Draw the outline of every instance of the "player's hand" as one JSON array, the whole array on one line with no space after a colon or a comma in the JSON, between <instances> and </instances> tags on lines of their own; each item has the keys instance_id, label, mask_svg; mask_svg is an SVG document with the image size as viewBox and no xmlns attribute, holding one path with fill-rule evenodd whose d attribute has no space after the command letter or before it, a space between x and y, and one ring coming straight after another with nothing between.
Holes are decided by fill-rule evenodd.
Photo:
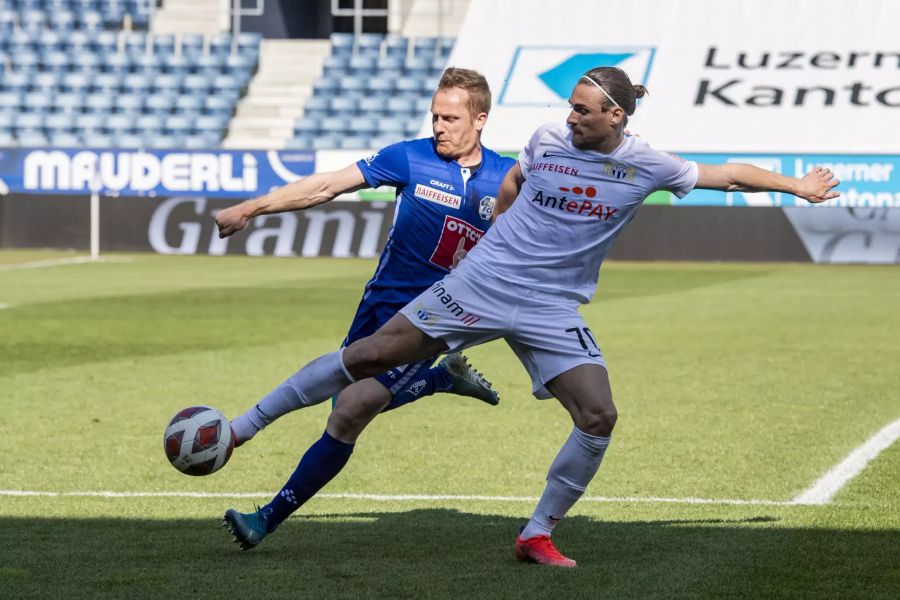
<instances>
[{"instance_id":1,"label":"player's hand","mask_svg":"<svg viewBox=\"0 0 900 600\"><path fill-rule=\"evenodd\" d=\"M464 248L465 243L464 238L460 238L457 248L454 252L451 267L451 269L456 268L461 261L467 256L467 252Z\"/></svg>"},{"instance_id":2,"label":"player's hand","mask_svg":"<svg viewBox=\"0 0 900 600\"><path fill-rule=\"evenodd\" d=\"M225 238L245 228L249 220L244 211L242 204L238 204L222 210L217 213L215 219L219 232L219 238Z\"/></svg>"},{"instance_id":3,"label":"player's hand","mask_svg":"<svg viewBox=\"0 0 900 600\"><path fill-rule=\"evenodd\" d=\"M796 195L812 203L820 203L824 201L838 197L840 193L832 190L840 183L835 177L831 170L823 167L815 167L804 176L800 181L800 185Z\"/></svg>"}]
</instances>

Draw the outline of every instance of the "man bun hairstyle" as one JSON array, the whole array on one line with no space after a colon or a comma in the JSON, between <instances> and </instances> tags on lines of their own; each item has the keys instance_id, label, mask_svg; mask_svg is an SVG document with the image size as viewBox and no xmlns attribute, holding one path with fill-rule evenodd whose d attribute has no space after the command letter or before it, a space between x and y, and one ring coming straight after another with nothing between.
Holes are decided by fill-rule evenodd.
<instances>
[{"instance_id":1,"label":"man bun hairstyle","mask_svg":"<svg viewBox=\"0 0 900 600\"><path fill-rule=\"evenodd\" d=\"M486 78L477 71L462 68L450 67L444 71L437 87L438 90L447 90L453 88L459 88L464 90L469 94L467 106L473 118L482 113L489 113L491 108L491 92Z\"/></svg>"},{"instance_id":2,"label":"man bun hairstyle","mask_svg":"<svg viewBox=\"0 0 900 600\"><path fill-rule=\"evenodd\" d=\"M633 85L626 72L616 67L597 67L588 71L583 77L589 79L609 95L613 101L604 96L602 106L604 111L614 108L616 104L629 116L634 114L636 106L636 100L648 94L647 88L642 85Z\"/></svg>"}]
</instances>

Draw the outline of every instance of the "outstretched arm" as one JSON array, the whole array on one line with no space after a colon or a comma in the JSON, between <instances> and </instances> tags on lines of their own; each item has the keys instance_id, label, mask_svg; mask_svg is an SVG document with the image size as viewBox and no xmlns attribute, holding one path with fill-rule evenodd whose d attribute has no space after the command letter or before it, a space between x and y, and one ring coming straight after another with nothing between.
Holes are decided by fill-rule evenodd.
<instances>
[{"instance_id":1,"label":"outstretched arm","mask_svg":"<svg viewBox=\"0 0 900 600\"><path fill-rule=\"evenodd\" d=\"M818 203L840 196L839 192L832 189L839 184L830 170L820 167L814 168L802 178L793 178L765 170L748 164L735 163L720 165L699 164L699 174L696 188L711 189L726 191L775 191L789 193L813 203Z\"/></svg>"},{"instance_id":2,"label":"outstretched arm","mask_svg":"<svg viewBox=\"0 0 900 600\"><path fill-rule=\"evenodd\" d=\"M512 204L516 198L525 180L520 167L517 161L510 169L505 176L501 184L494 209L493 220L496 220L498 216L507 210Z\"/></svg>"},{"instance_id":3,"label":"outstretched arm","mask_svg":"<svg viewBox=\"0 0 900 600\"><path fill-rule=\"evenodd\" d=\"M225 238L245 228L251 218L262 215L306 209L331 200L340 194L352 192L369 186L356 163L338 171L314 174L300 180L285 185L266 194L220 211L216 216L216 222L220 238Z\"/></svg>"}]
</instances>

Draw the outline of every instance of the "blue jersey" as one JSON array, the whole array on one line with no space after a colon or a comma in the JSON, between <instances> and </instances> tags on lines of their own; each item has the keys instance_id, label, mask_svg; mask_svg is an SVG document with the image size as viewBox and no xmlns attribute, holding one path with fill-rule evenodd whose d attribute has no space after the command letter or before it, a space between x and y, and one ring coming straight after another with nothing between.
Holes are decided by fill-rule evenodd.
<instances>
[{"instance_id":1,"label":"blue jersey","mask_svg":"<svg viewBox=\"0 0 900 600\"><path fill-rule=\"evenodd\" d=\"M462 167L457 161L441 157L436 151L433 137L395 143L356 163L370 187L395 186L397 191L394 223L372 279L367 283L363 303L388 305L396 311L449 272L454 254L461 239L467 252L474 246L490 226L495 200L502 180L515 161L482 147L482 163L475 171Z\"/></svg>"}]
</instances>

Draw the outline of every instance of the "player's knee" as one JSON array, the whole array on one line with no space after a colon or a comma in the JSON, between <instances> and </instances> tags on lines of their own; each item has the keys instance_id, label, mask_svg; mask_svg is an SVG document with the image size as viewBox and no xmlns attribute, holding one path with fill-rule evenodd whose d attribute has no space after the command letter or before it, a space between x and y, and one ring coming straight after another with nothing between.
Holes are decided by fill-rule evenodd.
<instances>
[{"instance_id":1,"label":"player's knee","mask_svg":"<svg viewBox=\"0 0 900 600\"><path fill-rule=\"evenodd\" d=\"M610 436L618 418L618 414L615 406L608 406L598 407L585 411L582 415L580 429L589 435L602 436Z\"/></svg>"},{"instance_id":2,"label":"player's knee","mask_svg":"<svg viewBox=\"0 0 900 600\"><path fill-rule=\"evenodd\" d=\"M394 365L387 364L388 354L383 346L376 342L370 337L350 345L344 352L344 360L346 368L358 380L374 376L387 370Z\"/></svg>"}]
</instances>

